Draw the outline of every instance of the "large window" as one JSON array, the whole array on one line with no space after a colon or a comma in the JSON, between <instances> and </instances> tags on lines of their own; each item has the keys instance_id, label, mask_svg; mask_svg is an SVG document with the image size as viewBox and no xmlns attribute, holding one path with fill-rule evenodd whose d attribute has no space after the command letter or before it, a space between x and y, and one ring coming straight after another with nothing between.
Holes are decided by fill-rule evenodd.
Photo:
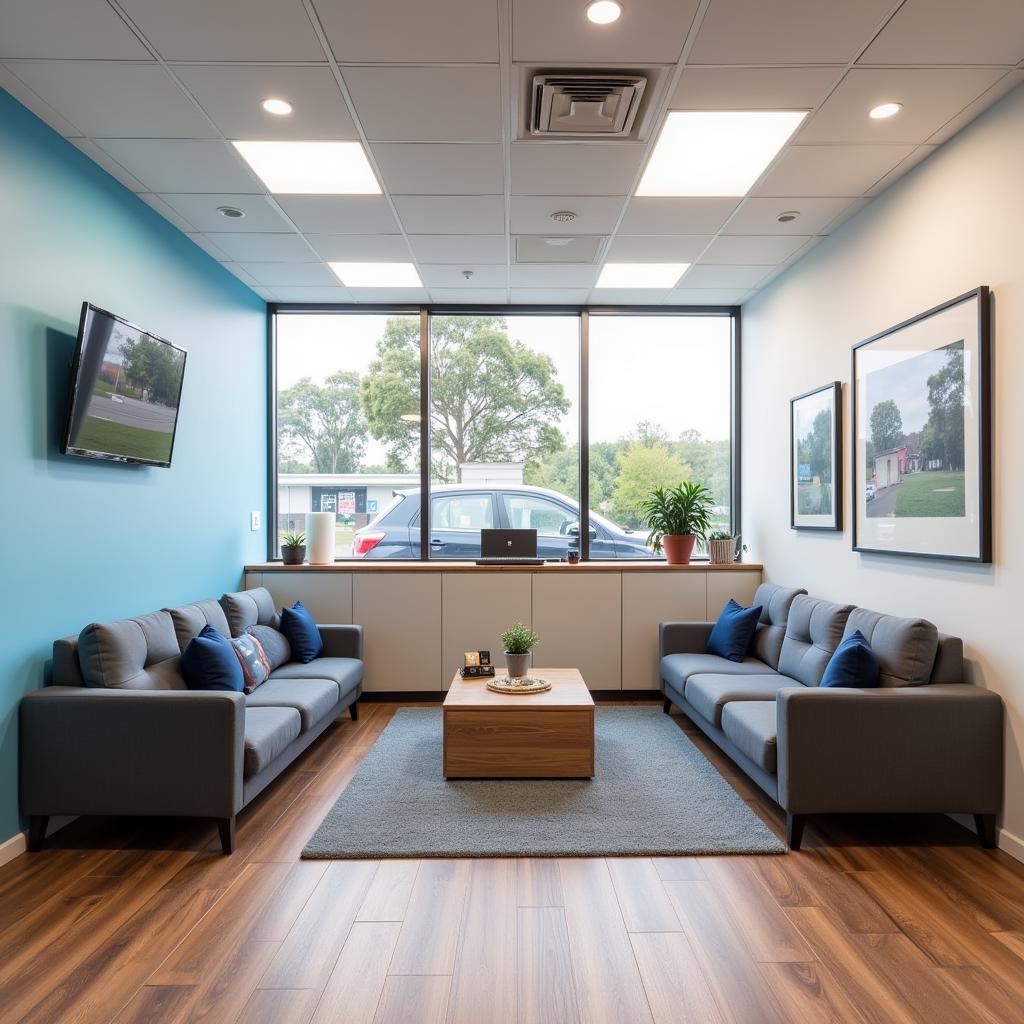
<instances>
[{"instance_id":1,"label":"large window","mask_svg":"<svg viewBox=\"0 0 1024 1024\"><path fill-rule=\"evenodd\" d=\"M284 307L272 310L276 388L276 477L271 494L277 526L270 556L276 557L283 534L303 531L308 511L335 512L338 558L445 559L479 557L481 528L536 529L540 557L561 559L574 550L591 559L659 558L649 547L638 503L654 488L696 479L713 492L716 526L729 530L734 519L733 384L735 323L731 312L643 314L626 310L535 314L513 308L479 313L404 311L301 310ZM583 495L589 500L590 515L580 516Z\"/></svg>"}]
</instances>

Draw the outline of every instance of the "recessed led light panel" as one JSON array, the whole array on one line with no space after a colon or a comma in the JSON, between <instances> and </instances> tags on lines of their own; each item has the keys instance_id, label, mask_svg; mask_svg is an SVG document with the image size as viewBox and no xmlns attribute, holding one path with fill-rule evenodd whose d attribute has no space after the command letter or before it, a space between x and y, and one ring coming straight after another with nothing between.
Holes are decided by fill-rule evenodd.
<instances>
[{"instance_id":1,"label":"recessed led light panel","mask_svg":"<svg viewBox=\"0 0 1024 1024\"><path fill-rule=\"evenodd\" d=\"M414 264L405 262L401 263L375 262L329 262L329 266L345 287L354 288L421 288L422 284Z\"/></svg>"},{"instance_id":2,"label":"recessed led light panel","mask_svg":"<svg viewBox=\"0 0 1024 1024\"><path fill-rule=\"evenodd\" d=\"M379 195L381 190L361 144L357 142L234 141L234 146L271 193L278 194L336 194Z\"/></svg>"},{"instance_id":3,"label":"recessed led light panel","mask_svg":"<svg viewBox=\"0 0 1024 1024\"><path fill-rule=\"evenodd\" d=\"M606 263L603 267L595 287L599 289L618 289L643 288L658 289L673 288L681 277L689 269L690 263L655 263L637 262L635 263Z\"/></svg>"}]
</instances>

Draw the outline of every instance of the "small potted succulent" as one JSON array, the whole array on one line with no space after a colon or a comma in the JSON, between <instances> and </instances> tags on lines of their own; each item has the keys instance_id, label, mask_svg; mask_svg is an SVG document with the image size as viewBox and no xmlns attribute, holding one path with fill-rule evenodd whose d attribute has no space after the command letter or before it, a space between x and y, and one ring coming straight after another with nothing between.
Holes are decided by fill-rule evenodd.
<instances>
[{"instance_id":1,"label":"small potted succulent","mask_svg":"<svg viewBox=\"0 0 1024 1024\"><path fill-rule=\"evenodd\" d=\"M709 561L713 564L726 564L735 561L737 550L736 538L728 531L712 531L708 536Z\"/></svg>"},{"instance_id":2,"label":"small potted succulent","mask_svg":"<svg viewBox=\"0 0 1024 1024\"><path fill-rule=\"evenodd\" d=\"M660 487L651 492L647 499L641 502L639 510L645 519L649 530L648 542L656 552L663 551L669 565L688 564L696 542L704 538L710 529L713 499L710 491L699 483L687 481L668 489Z\"/></svg>"},{"instance_id":3,"label":"small potted succulent","mask_svg":"<svg viewBox=\"0 0 1024 1024\"><path fill-rule=\"evenodd\" d=\"M539 641L539 635L521 622L515 622L501 634L501 641L503 645L509 678L524 678L529 671L532 649Z\"/></svg>"},{"instance_id":4,"label":"small potted succulent","mask_svg":"<svg viewBox=\"0 0 1024 1024\"><path fill-rule=\"evenodd\" d=\"M282 562L287 565L297 565L303 563L306 553L306 539L304 534L298 533L287 533L282 537L281 548Z\"/></svg>"}]
</instances>

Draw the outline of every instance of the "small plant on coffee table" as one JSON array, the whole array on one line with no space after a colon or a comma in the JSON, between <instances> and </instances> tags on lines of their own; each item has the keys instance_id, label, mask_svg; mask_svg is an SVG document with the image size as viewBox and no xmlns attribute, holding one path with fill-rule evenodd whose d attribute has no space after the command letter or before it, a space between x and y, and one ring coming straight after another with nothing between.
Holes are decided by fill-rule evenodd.
<instances>
[{"instance_id":1,"label":"small plant on coffee table","mask_svg":"<svg viewBox=\"0 0 1024 1024\"><path fill-rule=\"evenodd\" d=\"M520 678L526 676L528 670L532 648L539 643L539 635L521 622L515 622L501 634L501 639L505 653L509 677Z\"/></svg>"}]
</instances>

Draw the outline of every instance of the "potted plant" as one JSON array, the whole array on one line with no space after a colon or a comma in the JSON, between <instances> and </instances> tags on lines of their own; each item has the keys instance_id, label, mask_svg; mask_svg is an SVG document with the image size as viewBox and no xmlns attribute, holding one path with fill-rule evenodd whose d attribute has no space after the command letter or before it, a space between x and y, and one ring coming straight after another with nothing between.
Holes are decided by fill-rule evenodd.
<instances>
[{"instance_id":1,"label":"potted plant","mask_svg":"<svg viewBox=\"0 0 1024 1024\"><path fill-rule=\"evenodd\" d=\"M710 527L713 504L713 496L703 485L693 482L684 482L677 486L667 489L660 487L651 492L648 498L641 502L640 509L650 531L648 541L655 551L664 551L667 563L673 565L688 564L696 541L705 537Z\"/></svg>"},{"instance_id":2,"label":"potted plant","mask_svg":"<svg viewBox=\"0 0 1024 1024\"><path fill-rule=\"evenodd\" d=\"M709 561L714 564L726 564L735 561L737 551L736 538L728 531L712 531L708 536Z\"/></svg>"},{"instance_id":3,"label":"potted plant","mask_svg":"<svg viewBox=\"0 0 1024 1024\"><path fill-rule=\"evenodd\" d=\"M304 534L298 533L286 533L282 539L281 548L282 562L287 565L295 565L303 563L306 553L306 539Z\"/></svg>"},{"instance_id":4,"label":"potted plant","mask_svg":"<svg viewBox=\"0 0 1024 1024\"><path fill-rule=\"evenodd\" d=\"M501 641L503 645L509 677L514 678L521 678L526 676L529 669L532 649L539 641L538 634L521 622L515 622L501 634Z\"/></svg>"}]
</instances>

